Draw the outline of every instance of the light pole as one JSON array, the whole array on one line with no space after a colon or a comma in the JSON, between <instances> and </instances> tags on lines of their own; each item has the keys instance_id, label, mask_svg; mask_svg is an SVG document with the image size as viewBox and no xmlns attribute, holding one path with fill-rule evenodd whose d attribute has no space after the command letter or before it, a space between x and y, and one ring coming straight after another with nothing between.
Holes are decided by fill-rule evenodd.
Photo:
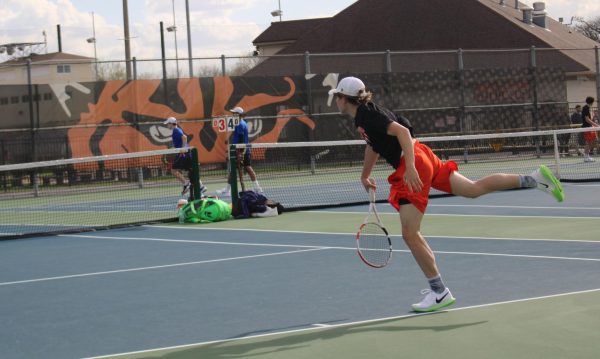
<instances>
[{"instance_id":1,"label":"light pole","mask_svg":"<svg viewBox=\"0 0 600 359\"><path fill-rule=\"evenodd\" d=\"M95 75L97 80L98 78L98 64L97 53L96 42L95 27L94 12L91 12L92 19L93 35L91 38L85 40L89 43L93 43L94 49L95 71Z\"/></svg>"},{"instance_id":2,"label":"light pole","mask_svg":"<svg viewBox=\"0 0 600 359\"><path fill-rule=\"evenodd\" d=\"M125 54L126 66L126 80L132 80L131 61L130 38L129 29L128 5L128 0L122 0L123 8L124 33Z\"/></svg>"},{"instance_id":3,"label":"light pole","mask_svg":"<svg viewBox=\"0 0 600 359\"><path fill-rule=\"evenodd\" d=\"M189 73L189 77L192 78L193 77L192 54L191 36L190 21L189 8L189 4L188 0L185 0L186 12L186 19L187 35L188 57Z\"/></svg>"},{"instance_id":4,"label":"light pole","mask_svg":"<svg viewBox=\"0 0 600 359\"><path fill-rule=\"evenodd\" d=\"M175 15L175 8L174 1L176 0L172 0L173 21L173 25L166 28L168 32L173 32L174 34L175 46L176 60L176 64L177 78L179 78L178 54L177 35L177 31Z\"/></svg>"},{"instance_id":5,"label":"light pole","mask_svg":"<svg viewBox=\"0 0 600 359\"><path fill-rule=\"evenodd\" d=\"M280 0L278 0L278 9L271 12L271 14L274 18L275 17L279 16L279 20L281 23L282 19L282 12L281 7Z\"/></svg>"}]
</instances>

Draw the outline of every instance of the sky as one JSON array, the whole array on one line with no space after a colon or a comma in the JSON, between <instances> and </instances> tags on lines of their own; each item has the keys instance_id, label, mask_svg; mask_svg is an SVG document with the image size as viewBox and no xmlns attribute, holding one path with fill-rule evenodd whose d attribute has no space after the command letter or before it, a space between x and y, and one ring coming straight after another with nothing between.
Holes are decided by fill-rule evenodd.
<instances>
[{"instance_id":1,"label":"sky","mask_svg":"<svg viewBox=\"0 0 600 359\"><path fill-rule=\"evenodd\" d=\"M43 32L45 31L47 44L45 50L52 53L58 50L56 25L61 24L62 51L94 58L94 45L85 41L96 32L96 56L101 60L116 60L124 58L123 31L123 0L0 0L0 44L19 42L44 42ZM284 21L332 16L351 5L356 0L188 0L190 9L192 53L193 57L244 56L251 54L254 49L252 41L275 21L280 18L271 16L271 12L281 7ZM165 28L176 23L177 51L179 58L188 57L185 0L128 0L131 54L139 59L156 59L161 57L159 24L162 20ZM546 0L546 12L553 18L563 17L567 24L573 15L589 19L600 16L600 0ZM166 58L176 58L174 33L165 31ZM6 60L5 55L0 55L0 61ZM531 6L534 1L524 1ZM508 5L514 0L505 0ZM173 3L175 12L173 17Z\"/></svg>"}]
</instances>

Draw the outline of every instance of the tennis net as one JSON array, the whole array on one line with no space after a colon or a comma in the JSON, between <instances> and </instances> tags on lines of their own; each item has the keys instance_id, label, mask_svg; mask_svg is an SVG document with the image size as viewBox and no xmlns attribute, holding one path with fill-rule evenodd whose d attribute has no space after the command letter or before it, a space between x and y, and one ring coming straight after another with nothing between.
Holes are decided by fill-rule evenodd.
<instances>
[{"instance_id":1,"label":"tennis net","mask_svg":"<svg viewBox=\"0 0 600 359\"><path fill-rule=\"evenodd\" d=\"M0 239L12 238L38 234L65 233L160 221L174 220L177 215L176 208L178 199L182 198L182 185L171 173L172 160L179 151L178 149L163 150L102 156L0 166ZM192 168L198 178L197 152L193 148L190 154L192 161ZM192 181L191 193L198 193L199 187L198 181Z\"/></svg>"},{"instance_id":2,"label":"tennis net","mask_svg":"<svg viewBox=\"0 0 600 359\"><path fill-rule=\"evenodd\" d=\"M235 151L234 147L251 151L253 168L266 197L280 203L287 209L305 209L367 203L367 196L360 182L365 145L363 140L344 141L280 143L255 143L248 145L232 145L229 151ZM457 163L462 174L472 179L477 179L494 173L529 174L543 163L551 168L563 182L600 181L600 156L595 151L596 162L584 162L582 139L582 133L586 131L599 132L600 128L526 132L419 138L419 142L426 143L442 160L452 160ZM389 193L387 177L394 170L380 158L371 174L378 184L377 201L387 200ZM243 179L246 189L252 190L252 183L246 174ZM235 152L231 152L232 168L237 167ZM232 181L231 186L241 191L240 186ZM443 194L433 190L430 195L438 196Z\"/></svg>"}]
</instances>

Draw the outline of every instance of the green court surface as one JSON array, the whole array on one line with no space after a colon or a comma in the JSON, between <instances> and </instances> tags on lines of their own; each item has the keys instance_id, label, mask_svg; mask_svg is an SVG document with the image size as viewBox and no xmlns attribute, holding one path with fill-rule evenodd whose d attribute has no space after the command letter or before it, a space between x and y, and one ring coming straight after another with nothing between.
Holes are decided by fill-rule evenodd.
<instances>
[{"instance_id":1,"label":"green court surface","mask_svg":"<svg viewBox=\"0 0 600 359\"><path fill-rule=\"evenodd\" d=\"M429 315L416 315L320 328L179 347L161 350L121 355L114 358L161 358L166 359L211 358L309 359L318 358L344 359L363 358L485 358L489 359L528 358L562 359L597 358L600 351L599 333L600 290L564 295L451 310Z\"/></svg>"},{"instance_id":2,"label":"green court surface","mask_svg":"<svg viewBox=\"0 0 600 359\"><path fill-rule=\"evenodd\" d=\"M111 356L117 358L163 358L167 359L208 358L306 359L311 358L349 359L358 358L486 358L490 359L527 358L559 359L566 358L598 358L600 351L600 289L594 289L533 298L522 292L522 299L467 307L460 307L437 313L424 315L412 314L337 325L321 325L306 329L180 346ZM454 215L431 215L426 216L423 228L424 234L433 237L471 237L475 240L495 239L600 241L597 217L561 217ZM363 219L364 214L341 211L321 211L288 213L279 217L206 224L199 227L186 227L191 230L209 228L220 228L224 230L269 231L312 233L349 233ZM383 218L395 236L401 232L396 213L385 213ZM158 227L185 227L177 224ZM373 305L377 306L377 296L373 296Z\"/></svg>"},{"instance_id":3,"label":"green court surface","mask_svg":"<svg viewBox=\"0 0 600 359\"><path fill-rule=\"evenodd\" d=\"M422 226L422 233L426 236L498 238L541 239L600 241L598 218L590 217L554 217L508 216L462 215L443 214L445 215L428 214L424 218ZM293 231L302 232L347 233L353 232L364 219L365 214L361 212L353 213L347 213L341 208L340 212L330 211L295 212L276 217L264 218L257 220L242 220L202 224L203 228L213 228L255 230ZM400 235L401 231L398 213L381 213L383 220L391 235Z\"/></svg>"}]
</instances>

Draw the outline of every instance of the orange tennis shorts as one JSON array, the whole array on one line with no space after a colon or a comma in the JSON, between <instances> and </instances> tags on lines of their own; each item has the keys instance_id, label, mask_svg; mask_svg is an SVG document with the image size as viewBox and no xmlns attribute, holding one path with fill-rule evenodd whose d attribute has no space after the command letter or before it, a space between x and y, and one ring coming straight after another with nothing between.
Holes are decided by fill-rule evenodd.
<instances>
[{"instance_id":1,"label":"orange tennis shorts","mask_svg":"<svg viewBox=\"0 0 600 359\"><path fill-rule=\"evenodd\" d=\"M450 174L458 169L457 164L453 161L443 162L433 153L429 147L416 141L414 145L415 161L415 166L423 185L421 192L411 192L406 186L404 180L404 174L406 169L404 156L395 172L388 177L388 181L391 186L388 202L399 211L401 205L408 202L416 207L420 212L425 213L426 208L428 203L429 193L432 187L443 192L452 193L450 182Z\"/></svg>"},{"instance_id":2,"label":"orange tennis shorts","mask_svg":"<svg viewBox=\"0 0 600 359\"><path fill-rule=\"evenodd\" d=\"M598 136L597 131L588 131L590 132L585 132L583 133L583 137L586 142L591 142L598 138Z\"/></svg>"}]
</instances>

